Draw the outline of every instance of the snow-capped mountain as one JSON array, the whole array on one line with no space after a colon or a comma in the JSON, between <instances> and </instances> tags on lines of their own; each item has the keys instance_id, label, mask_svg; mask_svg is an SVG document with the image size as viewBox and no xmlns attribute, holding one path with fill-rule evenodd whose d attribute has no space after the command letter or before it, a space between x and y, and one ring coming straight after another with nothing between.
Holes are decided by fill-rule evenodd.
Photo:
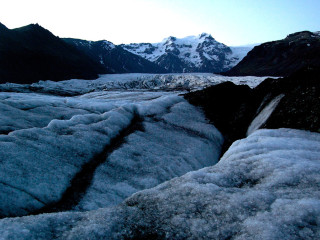
<instances>
[{"instance_id":1,"label":"snow-capped mountain","mask_svg":"<svg viewBox=\"0 0 320 240\"><path fill-rule=\"evenodd\" d=\"M63 40L90 56L92 60L98 62L105 68L107 72L114 73L127 73L131 72L152 73L172 73L195 72L209 72L217 73L229 70L244 58L249 51L253 48L253 46L237 47L229 47L215 40L210 34L203 33L198 36L190 36L183 38L178 38L170 36L159 43L137 43L117 45L105 40L101 41L89 41L85 40L68 38Z\"/></svg>"},{"instance_id":2,"label":"snow-capped mountain","mask_svg":"<svg viewBox=\"0 0 320 240\"><path fill-rule=\"evenodd\" d=\"M158 43L139 43L125 44L121 45L123 48L132 53L140 56L150 61L155 63L164 68L169 72L220 72L225 71L236 65L246 54L252 48L248 47L242 48L238 52L239 48L231 48L215 40L210 34L203 33L198 36L190 36L183 38L169 37Z\"/></svg>"}]
</instances>

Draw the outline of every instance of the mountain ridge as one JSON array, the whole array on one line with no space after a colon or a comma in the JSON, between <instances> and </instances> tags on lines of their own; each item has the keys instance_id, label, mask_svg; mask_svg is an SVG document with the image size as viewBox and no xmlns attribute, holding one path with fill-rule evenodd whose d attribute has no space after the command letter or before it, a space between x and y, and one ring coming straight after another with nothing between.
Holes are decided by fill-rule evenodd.
<instances>
[{"instance_id":1,"label":"mountain ridge","mask_svg":"<svg viewBox=\"0 0 320 240\"><path fill-rule=\"evenodd\" d=\"M63 41L75 47L79 50L84 53L88 56L94 61L99 62L104 69L110 73L139 73L137 72L146 73L165 73L166 71L160 67L149 61L139 56L133 54L125 50L109 41L105 40L95 41L89 41L80 39L68 38L63 38Z\"/></svg>"},{"instance_id":2,"label":"mountain ridge","mask_svg":"<svg viewBox=\"0 0 320 240\"><path fill-rule=\"evenodd\" d=\"M30 24L23 27L13 29L9 29L2 25L0 27L1 38L0 41L0 83L6 82L27 83L35 82L41 80L52 80L56 81L74 78L89 79L94 79L98 77L98 73L107 73L97 64L75 48L67 44L58 37L54 35L48 30L37 24Z\"/></svg>"}]
</instances>

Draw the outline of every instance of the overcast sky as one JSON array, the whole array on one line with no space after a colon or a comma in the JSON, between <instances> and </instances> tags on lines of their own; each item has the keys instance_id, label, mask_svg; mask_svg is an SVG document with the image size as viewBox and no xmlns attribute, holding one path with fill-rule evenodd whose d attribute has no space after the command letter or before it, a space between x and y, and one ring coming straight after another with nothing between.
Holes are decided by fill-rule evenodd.
<instances>
[{"instance_id":1,"label":"overcast sky","mask_svg":"<svg viewBox=\"0 0 320 240\"><path fill-rule=\"evenodd\" d=\"M284 38L288 34L303 30L320 31L320 0L85 0L56 0L52 1L46 0L1 0L0 7L0 22L10 28L14 28L33 23L38 23L60 37L70 37L91 40L99 40L106 39L116 44L138 42L158 42L169 36L183 37L191 35L197 35L203 32L209 33L217 40L231 46L265 42Z\"/></svg>"}]
</instances>

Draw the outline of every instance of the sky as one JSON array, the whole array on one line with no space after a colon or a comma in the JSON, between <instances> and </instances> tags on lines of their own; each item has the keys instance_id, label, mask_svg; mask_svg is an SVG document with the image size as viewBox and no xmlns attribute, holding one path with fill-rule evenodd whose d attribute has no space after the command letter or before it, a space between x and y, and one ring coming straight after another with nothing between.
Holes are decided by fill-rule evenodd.
<instances>
[{"instance_id":1,"label":"sky","mask_svg":"<svg viewBox=\"0 0 320 240\"><path fill-rule=\"evenodd\" d=\"M294 32L306 30L313 31L320 31L320 0L84 0L0 0L0 22L10 28L20 27L32 23L37 23L49 30L54 34L60 37L69 37L90 40L109 40L115 44L149 42L153 43L162 41L165 37L174 36L179 38L192 35L197 35L205 32L210 34L218 41L230 46L236 46L263 42L281 39Z\"/></svg>"}]
</instances>

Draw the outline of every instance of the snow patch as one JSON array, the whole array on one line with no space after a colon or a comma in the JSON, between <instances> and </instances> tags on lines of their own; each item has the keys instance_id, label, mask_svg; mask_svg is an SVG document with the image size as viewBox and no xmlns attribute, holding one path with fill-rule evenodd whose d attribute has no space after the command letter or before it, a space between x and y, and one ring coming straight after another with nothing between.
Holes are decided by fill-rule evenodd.
<instances>
[{"instance_id":1,"label":"snow patch","mask_svg":"<svg viewBox=\"0 0 320 240\"><path fill-rule=\"evenodd\" d=\"M103 41L104 47L106 50L111 50L115 48L115 45L111 42L105 40Z\"/></svg>"},{"instance_id":2,"label":"snow patch","mask_svg":"<svg viewBox=\"0 0 320 240\"><path fill-rule=\"evenodd\" d=\"M251 123L247 131L247 136L248 136L261 127L267 120L280 102L281 100L284 96L284 94L282 94L276 97L272 100L270 102L255 118Z\"/></svg>"},{"instance_id":3,"label":"snow patch","mask_svg":"<svg viewBox=\"0 0 320 240\"><path fill-rule=\"evenodd\" d=\"M312 33L318 37L320 37L320 31L317 31Z\"/></svg>"},{"instance_id":4,"label":"snow patch","mask_svg":"<svg viewBox=\"0 0 320 240\"><path fill-rule=\"evenodd\" d=\"M252 50L254 46L259 45L257 44L255 45L244 46L240 46L230 47L230 48L232 52L226 56L226 59L224 67L227 68L231 68L235 66L246 56L248 52Z\"/></svg>"}]
</instances>

